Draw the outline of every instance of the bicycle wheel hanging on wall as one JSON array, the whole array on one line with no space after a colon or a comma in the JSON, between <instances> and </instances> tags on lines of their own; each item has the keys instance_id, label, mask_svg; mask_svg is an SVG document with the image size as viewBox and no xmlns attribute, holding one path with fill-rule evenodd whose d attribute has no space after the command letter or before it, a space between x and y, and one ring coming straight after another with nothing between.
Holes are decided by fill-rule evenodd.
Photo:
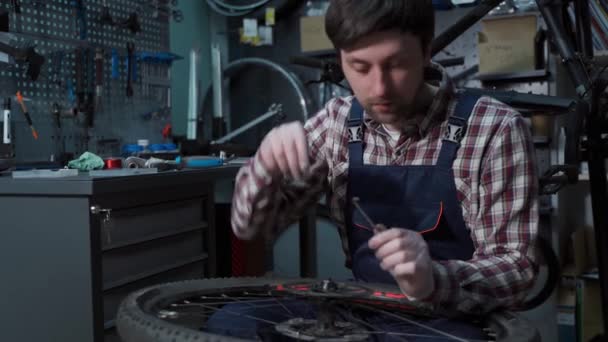
<instances>
[{"instance_id":1,"label":"bicycle wheel hanging on wall","mask_svg":"<svg viewBox=\"0 0 608 342\"><path fill-rule=\"evenodd\" d=\"M229 63L223 70L224 89L228 90L223 94L228 94L228 98L224 100L228 107L223 119L227 127L207 124L218 120L213 118L212 87L208 88L204 99L202 120L203 124L202 130L206 136L216 140L248 124L269 112L273 105L281 107L282 115L272 117L257 124L243 133L233 138L228 142L248 146L257 147L265 135L275 126L282 123L297 120L303 122L312 115L313 109L312 99L300 79L293 73L281 65L267 59L259 58L242 58Z\"/></svg>"}]
</instances>

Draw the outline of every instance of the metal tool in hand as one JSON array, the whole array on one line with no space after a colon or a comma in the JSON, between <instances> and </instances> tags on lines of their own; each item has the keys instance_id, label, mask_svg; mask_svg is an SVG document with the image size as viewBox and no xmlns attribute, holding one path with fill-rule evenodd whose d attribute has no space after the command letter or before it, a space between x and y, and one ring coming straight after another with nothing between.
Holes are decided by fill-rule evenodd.
<instances>
[{"instance_id":1,"label":"metal tool in hand","mask_svg":"<svg viewBox=\"0 0 608 342\"><path fill-rule=\"evenodd\" d=\"M363 209L359 204L360 200L358 197L352 197L352 202L354 206L359 212L367 222L374 231L376 233L382 232L382 231L386 230L386 227L382 224L375 224L371 218L369 216Z\"/></svg>"}]
</instances>

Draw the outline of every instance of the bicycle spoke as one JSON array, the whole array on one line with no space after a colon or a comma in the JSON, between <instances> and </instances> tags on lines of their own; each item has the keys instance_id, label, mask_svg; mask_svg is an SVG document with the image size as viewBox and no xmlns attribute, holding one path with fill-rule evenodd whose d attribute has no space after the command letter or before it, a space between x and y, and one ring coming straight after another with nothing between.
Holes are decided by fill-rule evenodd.
<instances>
[{"instance_id":1,"label":"bicycle spoke","mask_svg":"<svg viewBox=\"0 0 608 342\"><path fill-rule=\"evenodd\" d=\"M348 321L352 321L366 327L372 330L367 330L366 333L375 334L385 334L388 332L384 331L380 331L383 329L379 329L372 324L360 318L356 317L355 318L355 313L353 313L352 309L348 308L348 309L341 308L340 314L344 310L347 315L347 316L343 318ZM408 342L407 341L406 339L397 337L398 339L404 341Z\"/></svg>"},{"instance_id":2,"label":"bicycle spoke","mask_svg":"<svg viewBox=\"0 0 608 342\"><path fill-rule=\"evenodd\" d=\"M434 339L431 341L438 341L437 339L439 338L446 341L452 341L453 337L430 335L410 333L385 332L366 332L374 335L381 335L379 334L388 335L392 337L397 337L401 336L406 337L413 337L417 338ZM461 339L460 340L468 342L490 342L492 341L484 340ZM406 341L408 340L404 339Z\"/></svg>"},{"instance_id":3,"label":"bicycle spoke","mask_svg":"<svg viewBox=\"0 0 608 342\"><path fill-rule=\"evenodd\" d=\"M249 299L258 300L263 300L257 298L268 298L268 300L271 300L276 297L268 296L230 296L228 297L233 298L245 300ZM199 298L204 299L215 299L226 298L226 295L221 295L223 296L202 296Z\"/></svg>"},{"instance_id":4,"label":"bicycle spoke","mask_svg":"<svg viewBox=\"0 0 608 342\"><path fill-rule=\"evenodd\" d=\"M418 334L399 333L395 332L388 332L387 335L396 336L420 337L425 338L431 338L435 339L434 341L439 337L437 336ZM468 339L463 339L461 338L458 340L469 342L493 342L490 340ZM452 341L454 337L446 337L448 336L444 337L446 341Z\"/></svg>"},{"instance_id":5,"label":"bicycle spoke","mask_svg":"<svg viewBox=\"0 0 608 342\"><path fill-rule=\"evenodd\" d=\"M217 312L221 311L224 312L234 315L251 319L269 324L275 325L279 323L259 318L249 315L236 312L223 308L218 308L211 306L210 306L203 304L198 304L199 306L213 310Z\"/></svg>"},{"instance_id":6,"label":"bicycle spoke","mask_svg":"<svg viewBox=\"0 0 608 342\"><path fill-rule=\"evenodd\" d=\"M389 335L393 337L397 338L403 341L408 341L404 338L400 338L401 336L406 337L412 337L423 338L436 339L439 337L435 335L429 335L410 333L403 332L399 332L383 331L382 329L378 329L372 324L362 319L356 317L351 313L351 320L372 329L365 332L367 333L375 335ZM465 339L465 341L470 342L490 342L485 340L477 340ZM409 322L404 322L400 325L411 327L411 323L410 325ZM391 325L390 328L398 328L399 325ZM452 339L452 337L444 337L447 339Z\"/></svg>"},{"instance_id":7,"label":"bicycle spoke","mask_svg":"<svg viewBox=\"0 0 608 342\"><path fill-rule=\"evenodd\" d=\"M276 306L272 305L266 306L257 306L253 304L252 303L251 305L252 301L247 301L243 300L233 297L229 297L230 299L234 299L234 302L242 303L247 305L253 308L260 309L260 308L264 309L273 308ZM275 297L272 301L276 301L277 304L287 311L287 315L282 314L288 318L294 318L293 314L279 299Z\"/></svg>"},{"instance_id":8,"label":"bicycle spoke","mask_svg":"<svg viewBox=\"0 0 608 342\"><path fill-rule=\"evenodd\" d=\"M428 330L436 333L443 336L451 339L455 341L464 342L470 342L470 341L440 330L434 328L429 326L422 323L417 322L396 314L380 309L371 307L363 304L353 303L353 305L365 308L368 310L373 310L377 312L381 312L383 314L387 316L392 317L417 326Z\"/></svg>"},{"instance_id":9,"label":"bicycle spoke","mask_svg":"<svg viewBox=\"0 0 608 342\"><path fill-rule=\"evenodd\" d=\"M236 302L235 301L219 301L215 302L207 302L203 304L210 305L226 305L232 303ZM198 303L188 302L183 304L177 303L173 303L169 305L173 307L180 306L190 306L200 304ZM257 300L247 301L250 303L270 303L275 301L275 299L265 299L263 300ZM246 301L237 301L237 302L241 302L246 303Z\"/></svg>"},{"instance_id":10,"label":"bicycle spoke","mask_svg":"<svg viewBox=\"0 0 608 342\"><path fill-rule=\"evenodd\" d=\"M278 298L274 298L279 305L283 307L284 310L288 313L290 318L294 318L295 316L291 310L290 310L282 303L281 302Z\"/></svg>"},{"instance_id":11,"label":"bicycle spoke","mask_svg":"<svg viewBox=\"0 0 608 342\"><path fill-rule=\"evenodd\" d=\"M371 334L387 334L388 332L379 330L373 325L361 319L355 318L354 316L350 318L353 320L353 321L368 327L372 329L371 331L369 330L366 331L366 333ZM399 338L397 339L407 342L407 340L403 338Z\"/></svg>"}]
</instances>

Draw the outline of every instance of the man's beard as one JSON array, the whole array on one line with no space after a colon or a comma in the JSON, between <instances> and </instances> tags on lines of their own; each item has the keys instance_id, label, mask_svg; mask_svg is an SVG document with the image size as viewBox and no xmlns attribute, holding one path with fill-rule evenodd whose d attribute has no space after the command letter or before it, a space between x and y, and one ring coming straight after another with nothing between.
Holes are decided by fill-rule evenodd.
<instances>
[{"instance_id":1,"label":"man's beard","mask_svg":"<svg viewBox=\"0 0 608 342\"><path fill-rule=\"evenodd\" d=\"M410 103L405 102L404 98L396 95L392 95L385 98L372 98L366 99L365 103L363 106L366 112L373 118L380 121L381 123L390 124L395 124L406 121L415 117L419 112L422 106L420 102L425 100L418 97L424 95L425 91L422 91L424 84L423 84L416 89L416 93L412 98L414 102ZM376 105L386 104L389 103L391 107L390 112L377 112L372 108ZM390 122L383 122L383 119L387 119L390 118Z\"/></svg>"},{"instance_id":2,"label":"man's beard","mask_svg":"<svg viewBox=\"0 0 608 342\"><path fill-rule=\"evenodd\" d=\"M415 115L414 105L405 103L402 98L398 98L392 97L390 100L386 99L373 98L368 100L364 106L364 108L368 114L373 118L380 121L382 123L389 124L393 124L407 120ZM374 106L383 104L390 103L390 111L383 112L375 111ZM390 122L385 122L388 117Z\"/></svg>"}]
</instances>

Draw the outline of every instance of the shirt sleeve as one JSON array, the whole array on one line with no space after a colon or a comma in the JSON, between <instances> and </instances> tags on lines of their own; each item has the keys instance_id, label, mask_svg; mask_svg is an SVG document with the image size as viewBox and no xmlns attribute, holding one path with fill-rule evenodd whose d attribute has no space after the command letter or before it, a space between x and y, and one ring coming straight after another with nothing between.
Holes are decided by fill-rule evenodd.
<instances>
[{"instance_id":1,"label":"shirt sleeve","mask_svg":"<svg viewBox=\"0 0 608 342\"><path fill-rule=\"evenodd\" d=\"M333 102L329 102L327 106L306 122L304 126L309 148L309 155L311 162L311 169L309 175L302 180L296 181L280 177L273 177L267 171L264 161L259 152L242 167L237 174L232 202L231 221L232 228L236 236L242 239L252 239L259 231L274 238L291 223L296 221L305 211L309 206L317 202L326 189L328 180L328 166L327 139Z\"/></svg>"},{"instance_id":2,"label":"shirt sleeve","mask_svg":"<svg viewBox=\"0 0 608 342\"><path fill-rule=\"evenodd\" d=\"M535 243L538 227L538 185L532 140L527 126L522 116L516 115L508 118L501 126L495 137L491 141L487 155L482 164L479 198L479 210L471 228L476 249L472 259L468 261L451 260L434 262L435 292L429 300L440 306L471 313L484 313L502 307L512 307L523 301L532 285L536 275L535 254Z\"/></svg>"}]
</instances>

